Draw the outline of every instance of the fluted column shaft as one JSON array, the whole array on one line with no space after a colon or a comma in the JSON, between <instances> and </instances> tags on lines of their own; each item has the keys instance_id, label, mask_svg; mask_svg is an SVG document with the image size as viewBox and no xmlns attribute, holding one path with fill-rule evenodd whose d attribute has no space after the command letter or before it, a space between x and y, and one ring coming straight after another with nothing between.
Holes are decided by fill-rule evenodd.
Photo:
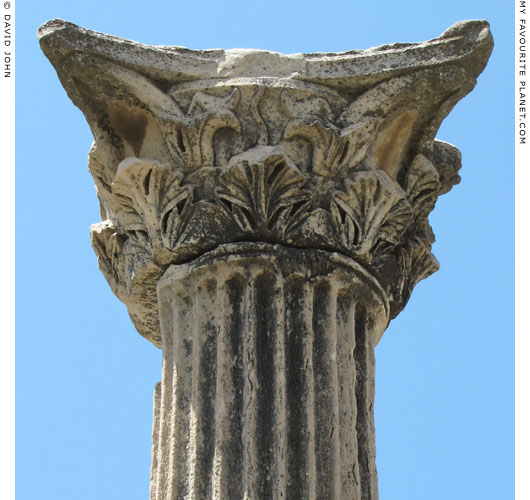
<instances>
[{"instance_id":1,"label":"fluted column shaft","mask_svg":"<svg viewBox=\"0 0 530 500\"><path fill-rule=\"evenodd\" d=\"M247 244L226 246L191 263L171 267L159 283L158 290L163 350L163 371L161 385L156 388L151 500L202 499L236 500L297 499L376 499L375 442L373 418L374 379L373 346L386 325L388 310L386 298L376 281L357 264L347 258L317 250L286 249L276 245Z\"/></svg>"},{"instance_id":2,"label":"fluted column shaft","mask_svg":"<svg viewBox=\"0 0 530 500\"><path fill-rule=\"evenodd\" d=\"M125 305L138 332L163 351L163 374L155 392L151 500L374 500L378 497L373 416L374 388L374 349L389 321L403 310L416 284L440 267L431 251L434 237L428 218L438 198L460 181L461 154L456 147L434 138L441 123L457 102L472 90L494 47L487 21L458 22L435 39L420 43L402 43L359 51L288 55L260 50L220 49L197 51L181 47L149 46L87 30L57 18L39 28L40 43L74 104L82 110L95 137L88 159L101 207L102 221L91 228L91 238L100 269L114 292Z\"/></svg>"}]
</instances>

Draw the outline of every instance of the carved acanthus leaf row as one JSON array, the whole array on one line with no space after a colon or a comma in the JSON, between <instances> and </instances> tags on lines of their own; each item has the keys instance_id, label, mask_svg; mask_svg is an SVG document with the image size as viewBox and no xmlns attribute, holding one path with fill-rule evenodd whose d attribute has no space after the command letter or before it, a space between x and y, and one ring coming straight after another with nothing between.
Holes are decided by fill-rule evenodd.
<instances>
[{"instance_id":1,"label":"carved acanthus leaf row","mask_svg":"<svg viewBox=\"0 0 530 500\"><path fill-rule=\"evenodd\" d=\"M326 209L314 199L307 179L283 152L279 147L262 146L233 158L225 168L219 170L213 203L202 200L193 201L194 186L185 182L182 175L157 162L129 158L120 165L116 178L112 184L112 197L108 205L116 226L124 236L132 238L145 248L175 250L184 243L187 226L197 206L207 204L210 210L222 212L234 220L242 236L265 237L273 241L283 242L314 213ZM413 213L404 192L382 171L355 172L344 181L343 190L332 191L328 213L335 232L335 246L350 255L362 257L367 262L399 245L401 238L411 222Z\"/></svg>"}]
</instances>

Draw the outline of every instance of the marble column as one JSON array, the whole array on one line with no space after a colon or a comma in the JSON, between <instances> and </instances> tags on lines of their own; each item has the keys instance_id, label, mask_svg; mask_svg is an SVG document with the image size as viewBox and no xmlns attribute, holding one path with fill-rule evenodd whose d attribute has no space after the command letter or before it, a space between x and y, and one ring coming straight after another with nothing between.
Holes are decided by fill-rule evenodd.
<instances>
[{"instance_id":1,"label":"marble column","mask_svg":"<svg viewBox=\"0 0 530 500\"><path fill-rule=\"evenodd\" d=\"M152 499L193 498L361 498L361 492L371 499L376 490L375 451L373 416L374 371L373 346L386 327L389 311L388 299L375 278L351 259L319 250L293 249L262 243L226 244L190 263L172 266L160 281L158 289L164 362L162 381L155 406Z\"/></svg>"},{"instance_id":2,"label":"marble column","mask_svg":"<svg viewBox=\"0 0 530 500\"><path fill-rule=\"evenodd\" d=\"M378 499L373 412L375 359L374 348L391 320L404 308L415 285L440 267L430 250L435 237L427 219L438 197L459 182L460 153L454 146L434 139L441 122L459 100L472 90L491 53L492 39L486 21L467 21L452 26L437 39L417 44L399 44L337 54L283 54L251 50L191 50L178 47L153 47L89 31L62 20L51 21L39 28L40 43L72 101L83 111L95 136L88 163L95 182L103 221L91 227L91 239L101 270L117 297L124 302L139 333L163 350L162 379L155 392L150 500L246 500L287 499L374 500Z\"/></svg>"}]
</instances>

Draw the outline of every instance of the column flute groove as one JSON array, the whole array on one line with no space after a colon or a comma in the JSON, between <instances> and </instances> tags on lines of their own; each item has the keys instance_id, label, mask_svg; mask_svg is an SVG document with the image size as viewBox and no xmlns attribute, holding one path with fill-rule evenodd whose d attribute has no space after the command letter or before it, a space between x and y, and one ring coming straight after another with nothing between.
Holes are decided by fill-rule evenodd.
<instances>
[{"instance_id":1,"label":"column flute groove","mask_svg":"<svg viewBox=\"0 0 530 500\"><path fill-rule=\"evenodd\" d=\"M160 437L159 438L160 430L161 398L161 384L160 382L155 385L153 400L153 421L152 440L153 444L150 480L150 500L158 500L158 471L159 465L158 461Z\"/></svg>"},{"instance_id":2,"label":"column flute groove","mask_svg":"<svg viewBox=\"0 0 530 500\"><path fill-rule=\"evenodd\" d=\"M190 449L189 431L191 412L192 361L193 357L193 312L192 301L187 294L182 294L174 298L175 312L175 324L179 326L174 330L176 335L175 344L177 348L175 352L175 360L177 376L177 386L173 397L176 404L172 405L175 413L169 417L175 422L175 435L174 448L175 458L174 467L172 471L174 488L170 495L171 500L185 498L190 487L187 477Z\"/></svg>"},{"instance_id":3,"label":"column flute groove","mask_svg":"<svg viewBox=\"0 0 530 500\"><path fill-rule=\"evenodd\" d=\"M158 434L159 440L157 444L158 452L157 489L157 494L165 496L167 491L168 477L171 473L169 466L169 457L170 449L163 445L167 441L170 434L171 419L165 418L168 413L168 408L172 408L173 394L172 388L174 359L173 361L173 336L172 311L170 303L166 302L161 305L161 312L164 316L163 324L160 327L168 332L164 339L161 390L161 399L160 430Z\"/></svg>"},{"instance_id":4,"label":"column flute groove","mask_svg":"<svg viewBox=\"0 0 530 500\"><path fill-rule=\"evenodd\" d=\"M247 284L244 297L244 311L246 319L245 324L246 328L242 330L243 334L243 369L244 377L243 398L244 404L242 418L242 430L244 485L244 499L249 500L253 498L258 498L258 473L258 449L256 441L258 412L257 403L258 383L256 361L254 354L256 341L255 336L256 319L255 296L255 277L252 273Z\"/></svg>"},{"instance_id":5,"label":"column flute groove","mask_svg":"<svg viewBox=\"0 0 530 500\"><path fill-rule=\"evenodd\" d=\"M337 350L339 381L340 430L341 480L343 498L361 498L361 487L358 458L358 449L356 423L357 419L356 382L356 370L354 358L354 352L356 343L355 328L355 305L350 288L341 288L337 294ZM345 429L351 429L350 433L342 431Z\"/></svg>"},{"instance_id":6,"label":"column flute groove","mask_svg":"<svg viewBox=\"0 0 530 500\"><path fill-rule=\"evenodd\" d=\"M172 385L171 390L172 397L171 406L171 414L169 430L170 433L169 438L170 445L169 454L169 476L167 490L167 498L175 498L175 493L177 489L176 481L177 475L175 471L178 467L176 454L177 455L178 446L177 442L178 436L176 431L178 410L178 399L174 396L179 393L179 374L177 370L178 365L177 361L178 353L178 336L174 334L180 329L178 314L180 308L173 302L171 314L167 314L168 320L172 320L172 326L170 330L172 337L171 342L168 342L168 351L170 344L171 360L171 368L172 374L171 381ZM161 316L165 315L162 312Z\"/></svg>"},{"instance_id":7,"label":"column flute groove","mask_svg":"<svg viewBox=\"0 0 530 500\"><path fill-rule=\"evenodd\" d=\"M314 433L314 407L313 368L312 364L313 352L313 339L311 333L311 326L313 314L313 294L312 285L306 282L304 276L300 274L286 278L285 286L286 336L287 347L286 352L287 414L287 498L292 498L298 495L309 500L316 500L316 471Z\"/></svg>"}]
</instances>

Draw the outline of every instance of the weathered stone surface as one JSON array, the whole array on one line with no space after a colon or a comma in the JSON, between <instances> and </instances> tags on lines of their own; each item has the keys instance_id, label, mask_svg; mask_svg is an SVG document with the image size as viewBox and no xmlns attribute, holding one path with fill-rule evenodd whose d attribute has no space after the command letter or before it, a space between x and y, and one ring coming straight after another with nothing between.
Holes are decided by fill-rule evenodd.
<instances>
[{"instance_id":1,"label":"weathered stone surface","mask_svg":"<svg viewBox=\"0 0 530 500\"><path fill-rule=\"evenodd\" d=\"M158 285L163 353L163 374L155 416L151 499L155 500L179 498L253 499L308 498L376 498L375 439L372 407L374 384L373 347L386 327L390 310L386 294L375 279L350 258L319 250L293 249L262 243L226 244L186 264L171 266Z\"/></svg>"},{"instance_id":2,"label":"weathered stone surface","mask_svg":"<svg viewBox=\"0 0 530 500\"><path fill-rule=\"evenodd\" d=\"M92 238L103 271L116 295L125 303L139 332L157 345L161 345L155 293L157 281L170 264L187 261L223 243L248 240L339 251L363 263L379 277L390 298L393 318L404 306L415 284L439 268L430 251L434 236L426 219L438 197L459 180L460 155L453 146L433 140L440 123L450 110L473 87L491 52L492 42L487 23L478 20L456 24L437 39L418 44L397 44L339 54L304 54L288 55L252 50L219 50L195 51L178 47L152 47L86 30L58 19L42 26L39 32L41 46L55 68L72 101L85 113L96 139L88 163L96 184L104 223L93 227Z\"/></svg>"},{"instance_id":3,"label":"weathered stone surface","mask_svg":"<svg viewBox=\"0 0 530 500\"><path fill-rule=\"evenodd\" d=\"M454 146L434 139L438 128L455 104L471 91L492 50L492 39L486 21L468 21L454 25L437 39L417 44L397 44L338 54L282 54L253 50L191 50L180 47L152 47L86 30L57 19L39 28L40 43L72 101L84 112L96 139L89 155L89 168L95 181L103 222L92 226L91 236L101 269L115 294L125 303L139 332L164 351L163 379L155 392L151 500L196 499L378 499L373 416L374 347L388 324L404 307L415 285L439 268L431 249L434 238L428 219L438 197L459 182L460 153Z\"/></svg>"}]
</instances>

